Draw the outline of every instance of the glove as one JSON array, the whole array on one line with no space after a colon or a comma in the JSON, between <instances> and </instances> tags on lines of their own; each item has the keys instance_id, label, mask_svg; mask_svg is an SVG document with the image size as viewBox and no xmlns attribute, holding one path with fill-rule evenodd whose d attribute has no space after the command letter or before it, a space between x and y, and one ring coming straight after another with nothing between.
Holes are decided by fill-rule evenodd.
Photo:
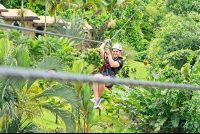
<instances>
[{"instance_id":1,"label":"glove","mask_svg":"<svg viewBox=\"0 0 200 134\"><path fill-rule=\"evenodd\" d=\"M105 45L107 43L111 43L111 41L112 40L108 39L105 41Z\"/></svg>"}]
</instances>

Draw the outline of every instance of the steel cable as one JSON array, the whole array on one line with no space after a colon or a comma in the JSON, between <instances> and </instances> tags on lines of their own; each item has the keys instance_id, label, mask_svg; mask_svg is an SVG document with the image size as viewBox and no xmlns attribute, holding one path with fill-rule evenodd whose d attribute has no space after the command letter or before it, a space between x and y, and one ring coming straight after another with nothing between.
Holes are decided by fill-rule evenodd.
<instances>
[{"instance_id":1,"label":"steel cable","mask_svg":"<svg viewBox=\"0 0 200 134\"><path fill-rule=\"evenodd\" d=\"M160 82L152 81L146 81L131 79L117 78L105 79L101 78L97 78L92 75L81 74L66 72L49 72L45 70L37 69L26 68L16 67L0 67L0 77L9 77L22 78L41 79L55 80L68 81L88 82L92 82L109 83L119 84L132 85L148 87L170 88L178 89L191 90L200 90L200 86L190 85L181 84L171 83Z\"/></svg>"}]
</instances>

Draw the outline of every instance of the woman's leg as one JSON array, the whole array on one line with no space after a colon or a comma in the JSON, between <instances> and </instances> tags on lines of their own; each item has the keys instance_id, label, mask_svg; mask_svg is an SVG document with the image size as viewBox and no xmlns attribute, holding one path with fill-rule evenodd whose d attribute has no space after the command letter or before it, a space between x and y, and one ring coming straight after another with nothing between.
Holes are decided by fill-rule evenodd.
<instances>
[{"instance_id":1,"label":"woman's leg","mask_svg":"<svg viewBox=\"0 0 200 134\"><path fill-rule=\"evenodd\" d=\"M100 98L100 94L98 93L100 93L101 91L102 93L105 88L105 83L101 83L93 82L93 88L95 100L98 100ZM95 74L94 77L99 78L103 78L103 75L98 73L99 74Z\"/></svg>"},{"instance_id":2,"label":"woman's leg","mask_svg":"<svg viewBox=\"0 0 200 134\"><path fill-rule=\"evenodd\" d=\"M98 97L100 98L105 88L106 87L104 86L109 86L111 84L109 83L101 83L104 87L102 88L98 88L100 89L98 93L99 96ZM111 78L109 76L106 76L102 78L109 79ZM103 89L103 90L102 91L102 89Z\"/></svg>"}]
</instances>

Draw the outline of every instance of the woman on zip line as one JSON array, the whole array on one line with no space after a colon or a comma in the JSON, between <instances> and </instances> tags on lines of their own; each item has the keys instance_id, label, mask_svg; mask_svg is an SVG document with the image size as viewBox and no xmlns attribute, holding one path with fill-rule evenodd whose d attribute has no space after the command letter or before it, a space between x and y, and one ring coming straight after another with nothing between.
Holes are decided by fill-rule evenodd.
<instances>
[{"instance_id":1,"label":"woman on zip line","mask_svg":"<svg viewBox=\"0 0 200 134\"><path fill-rule=\"evenodd\" d=\"M107 42L108 43L112 44L111 39L107 39L109 40L104 41L104 43L102 43L99 49L100 53L104 59L104 63L102 67L101 68L101 72L94 75L94 77L99 78L111 79L109 78L111 77L115 77L115 76L122 67L123 65L123 59L120 55L122 51L122 46L119 44L114 44L112 47L112 56L108 48L107 46L105 51L104 52L104 48ZM110 88L114 85L113 84L105 83L101 83L93 82L94 99L90 99L94 104L94 108L100 108L99 103L100 105L101 100L100 98L105 88L105 87Z\"/></svg>"}]
</instances>

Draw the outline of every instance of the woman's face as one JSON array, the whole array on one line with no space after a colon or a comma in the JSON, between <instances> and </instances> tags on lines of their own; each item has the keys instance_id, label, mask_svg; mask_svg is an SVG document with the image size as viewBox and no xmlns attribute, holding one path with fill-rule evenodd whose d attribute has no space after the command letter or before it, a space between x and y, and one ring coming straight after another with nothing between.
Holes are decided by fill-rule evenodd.
<instances>
[{"instance_id":1,"label":"woman's face","mask_svg":"<svg viewBox=\"0 0 200 134\"><path fill-rule=\"evenodd\" d=\"M114 48L113 50L112 48L112 52L113 58L116 58L120 56L121 52L120 50Z\"/></svg>"}]
</instances>

